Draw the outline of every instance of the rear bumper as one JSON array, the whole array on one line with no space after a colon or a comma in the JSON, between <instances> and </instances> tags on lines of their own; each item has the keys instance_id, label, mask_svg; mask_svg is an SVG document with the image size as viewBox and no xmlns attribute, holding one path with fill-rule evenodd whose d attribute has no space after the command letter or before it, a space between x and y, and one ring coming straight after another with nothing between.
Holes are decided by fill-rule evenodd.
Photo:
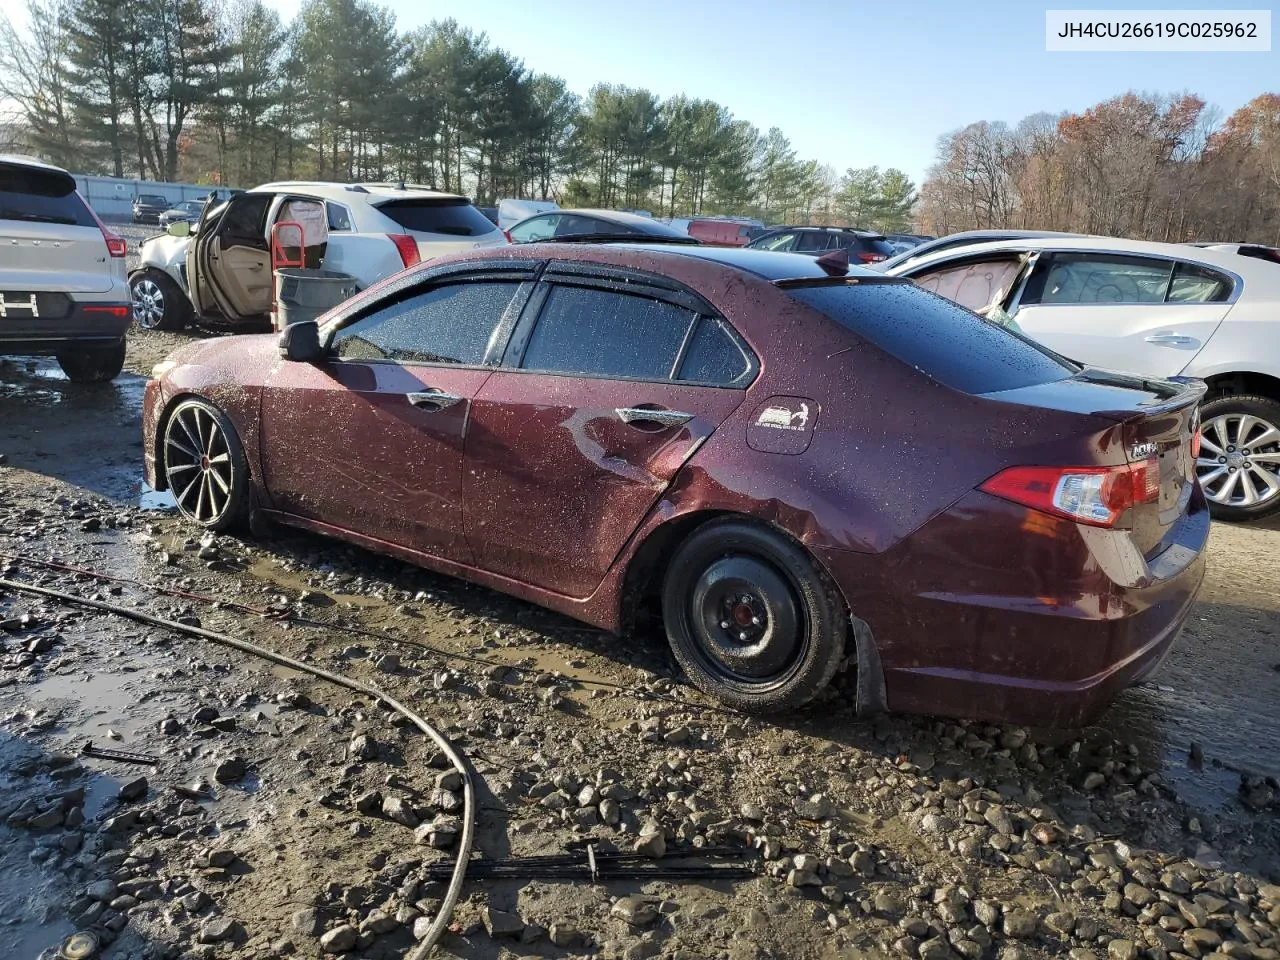
<instances>
[{"instance_id":1,"label":"rear bumper","mask_svg":"<svg viewBox=\"0 0 1280 960\"><path fill-rule=\"evenodd\" d=\"M108 302L76 303L68 315L60 318L13 316L0 319L0 354L13 355L41 355L54 354L69 346L105 346L117 343L123 339L132 319L132 305L126 302L116 303ZM111 310L124 310L122 315L114 315Z\"/></svg>"},{"instance_id":2,"label":"rear bumper","mask_svg":"<svg viewBox=\"0 0 1280 960\"><path fill-rule=\"evenodd\" d=\"M1183 517L1165 552L1149 561L1122 555L1123 532L1079 527L975 492L918 530L909 540L875 559L843 554L823 557L847 596L852 612L868 623L879 647L890 710L1060 727L1081 727L1102 711L1121 690L1148 677L1167 654L1189 616L1204 576L1209 517L1198 490L1192 512Z\"/></svg>"}]
</instances>

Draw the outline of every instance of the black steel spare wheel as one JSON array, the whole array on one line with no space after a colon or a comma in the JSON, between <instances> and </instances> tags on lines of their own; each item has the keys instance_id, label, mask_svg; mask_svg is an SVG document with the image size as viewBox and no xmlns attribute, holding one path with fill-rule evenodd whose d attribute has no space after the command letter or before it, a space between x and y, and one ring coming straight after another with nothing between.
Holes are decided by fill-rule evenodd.
<instances>
[{"instance_id":1,"label":"black steel spare wheel","mask_svg":"<svg viewBox=\"0 0 1280 960\"><path fill-rule=\"evenodd\" d=\"M807 702L828 683L843 658L846 627L843 606L831 582L804 549L784 535L748 520L716 520L697 529L677 550L666 572L663 591L664 622L676 657L697 686L729 704L753 712L769 712L793 708Z\"/></svg>"},{"instance_id":2,"label":"black steel spare wheel","mask_svg":"<svg viewBox=\"0 0 1280 960\"><path fill-rule=\"evenodd\" d=\"M211 530L224 530L237 524L246 516L249 504L247 466L241 446L233 426L223 412L203 400L194 399L180 402L168 418L164 433L163 466L167 485L184 517Z\"/></svg>"}]
</instances>

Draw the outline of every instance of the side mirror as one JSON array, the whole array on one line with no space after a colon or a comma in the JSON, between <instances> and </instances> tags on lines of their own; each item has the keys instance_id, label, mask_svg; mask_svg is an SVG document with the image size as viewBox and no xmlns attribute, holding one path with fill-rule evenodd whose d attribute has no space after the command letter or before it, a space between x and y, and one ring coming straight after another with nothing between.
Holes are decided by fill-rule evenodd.
<instances>
[{"instance_id":1,"label":"side mirror","mask_svg":"<svg viewBox=\"0 0 1280 960\"><path fill-rule=\"evenodd\" d=\"M190 236L192 232L192 225L187 221L176 221L168 225L166 232L168 235L178 238L184 238Z\"/></svg>"},{"instance_id":2,"label":"side mirror","mask_svg":"<svg viewBox=\"0 0 1280 960\"><path fill-rule=\"evenodd\" d=\"M324 356L320 341L317 321L302 321L285 327L281 332L279 339L279 354L284 359L296 362L316 362Z\"/></svg>"}]
</instances>

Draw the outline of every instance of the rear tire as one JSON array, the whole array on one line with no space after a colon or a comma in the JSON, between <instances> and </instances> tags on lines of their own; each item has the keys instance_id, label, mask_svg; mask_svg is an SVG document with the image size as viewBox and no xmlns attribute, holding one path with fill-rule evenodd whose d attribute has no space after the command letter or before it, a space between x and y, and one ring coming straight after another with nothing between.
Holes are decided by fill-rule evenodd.
<instances>
[{"instance_id":1,"label":"rear tire","mask_svg":"<svg viewBox=\"0 0 1280 960\"><path fill-rule=\"evenodd\" d=\"M58 352L55 357L66 376L74 383L84 384L108 382L120 374L124 364L126 347L123 339L117 343L102 347L98 346L90 346L66 349Z\"/></svg>"},{"instance_id":2,"label":"rear tire","mask_svg":"<svg viewBox=\"0 0 1280 960\"><path fill-rule=\"evenodd\" d=\"M1280 513L1280 402L1270 398L1253 395L1221 395L1201 404L1202 446L1197 470L1214 519L1230 522L1253 522Z\"/></svg>"},{"instance_id":3,"label":"rear tire","mask_svg":"<svg viewBox=\"0 0 1280 960\"><path fill-rule=\"evenodd\" d=\"M171 277L161 271L153 269L146 269L135 272L129 279L134 319L140 329L175 331L183 329L192 319L193 309L189 299Z\"/></svg>"},{"instance_id":4,"label":"rear tire","mask_svg":"<svg viewBox=\"0 0 1280 960\"><path fill-rule=\"evenodd\" d=\"M801 546L785 536L759 524L728 517L699 527L677 550L665 573L662 598L664 624L675 656L696 686L732 707L750 713L780 712L803 706L827 686L844 658L847 632L843 603L827 575Z\"/></svg>"}]
</instances>

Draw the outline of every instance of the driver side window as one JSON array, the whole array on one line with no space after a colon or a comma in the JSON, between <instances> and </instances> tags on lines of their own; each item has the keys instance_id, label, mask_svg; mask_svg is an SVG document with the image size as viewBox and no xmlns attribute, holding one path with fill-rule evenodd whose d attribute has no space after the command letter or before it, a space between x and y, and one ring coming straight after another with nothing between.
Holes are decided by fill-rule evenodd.
<instances>
[{"instance_id":1,"label":"driver side window","mask_svg":"<svg viewBox=\"0 0 1280 960\"><path fill-rule=\"evenodd\" d=\"M559 215L554 214L540 217L536 217L514 226L508 231L512 242L521 243L550 239L555 235L557 225L560 219Z\"/></svg>"},{"instance_id":2,"label":"driver side window","mask_svg":"<svg viewBox=\"0 0 1280 960\"><path fill-rule=\"evenodd\" d=\"M520 288L520 283L507 281L475 281L443 284L383 308L337 331L331 343L331 354L340 360L409 363L452 364L475 366L483 364L494 336Z\"/></svg>"}]
</instances>

